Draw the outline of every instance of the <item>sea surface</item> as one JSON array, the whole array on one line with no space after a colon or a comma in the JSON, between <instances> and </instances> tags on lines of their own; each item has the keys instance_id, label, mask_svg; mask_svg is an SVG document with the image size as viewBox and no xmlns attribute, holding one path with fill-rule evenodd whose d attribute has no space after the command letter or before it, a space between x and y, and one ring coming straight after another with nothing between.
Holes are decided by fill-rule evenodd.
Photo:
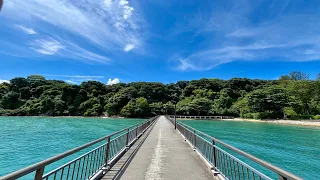
<instances>
[{"instance_id":1,"label":"sea surface","mask_svg":"<svg viewBox=\"0 0 320 180\"><path fill-rule=\"evenodd\" d=\"M275 124L256 122L215 121L193 120L180 121L199 130L240 149L245 151L292 173L305 179L320 180L320 127L309 127L303 126ZM244 160L244 157L239 159Z\"/></svg>"},{"instance_id":2,"label":"sea surface","mask_svg":"<svg viewBox=\"0 0 320 180\"><path fill-rule=\"evenodd\" d=\"M77 147L84 144L122 129L143 121L142 119L114 119L92 118L67 118L35 117L0 117L0 177L11 172L15 171L45 159ZM54 166L47 168L46 172L76 157L71 157ZM29 179L32 177L27 177L24 179Z\"/></svg>"}]
</instances>

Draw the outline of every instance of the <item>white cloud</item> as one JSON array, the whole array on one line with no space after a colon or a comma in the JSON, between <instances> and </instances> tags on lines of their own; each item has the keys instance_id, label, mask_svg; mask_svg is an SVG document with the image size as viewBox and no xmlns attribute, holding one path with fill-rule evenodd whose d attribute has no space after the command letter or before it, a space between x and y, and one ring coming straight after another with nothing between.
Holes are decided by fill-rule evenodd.
<instances>
[{"instance_id":1,"label":"white cloud","mask_svg":"<svg viewBox=\"0 0 320 180\"><path fill-rule=\"evenodd\" d=\"M126 0L120 0L119 3L121 6L124 6L128 4L129 2Z\"/></svg>"},{"instance_id":2,"label":"white cloud","mask_svg":"<svg viewBox=\"0 0 320 180\"><path fill-rule=\"evenodd\" d=\"M93 62L103 63L107 63L111 61L112 60L106 57L92 52L80 47L77 45L65 40L61 40L61 38L59 41L53 38L48 38L46 39L40 39L36 40L32 43L30 48L34 50L36 52L45 55L52 55L61 56L74 59L76 60L80 60L88 62L88 63Z\"/></svg>"},{"instance_id":3,"label":"white cloud","mask_svg":"<svg viewBox=\"0 0 320 180\"><path fill-rule=\"evenodd\" d=\"M92 62L103 63L108 63L112 60L110 58L97 54L80 47L80 46L77 45L68 41L63 41L62 39L62 42L66 47L62 52L64 56L75 59L76 60L84 60L88 62L88 63Z\"/></svg>"},{"instance_id":4,"label":"white cloud","mask_svg":"<svg viewBox=\"0 0 320 180\"><path fill-rule=\"evenodd\" d=\"M135 48L135 45L133 44L128 44L124 47L124 51L128 52Z\"/></svg>"},{"instance_id":5,"label":"white cloud","mask_svg":"<svg viewBox=\"0 0 320 180\"><path fill-rule=\"evenodd\" d=\"M104 0L103 3L103 5L107 8L111 8L113 3L112 0Z\"/></svg>"},{"instance_id":6,"label":"white cloud","mask_svg":"<svg viewBox=\"0 0 320 180\"><path fill-rule=\"evenodd\" d=\"M16 25L16 27L23 31L24 33L32 35L38 34L37 33L34 29L25 27L25 26L20 25Z\"/></svg>"},{"instance_id":7,"label":"white cloud","mask_svg":"<svg viewBox=\"0 0 320 180\"><path fill-rule=\"evenodd\" d=\"M122 5L123 9L123 18L127 20L127 19L131 17L132 13L134 10L134 8L130 6L129 7L129 2L126 0L120 0L119 3L121 7Z\"/></svg>"},{"instance_id":8,"label":"white cloud","mask_svg":"<svg viewBox=\"0 0 320 180\"><path fill-rule=\"evenodd\" d=\"M107 83L107 85L112 85L120 83L120 80L117 78L113 79L114 80L110 79L109 79Z\"/></svg>"},{"instance_id":9,"label":"white cloud","mask_svg":"<svg viewBox=\"0 0 320 180\"><path fill-rule=\"evenodd\" d=\"M192 69L190 70L194 70L198 69L187 61L189 60L183 59L180 58L178 64L178 69L183 71L185 70Z\"/></svg>"},{"instance_id":10,"label":"white cloud","mask_svg":"<svg viewBox=\"0 0 320 180\"><path fill-rule=\"evenodd\" d=\"M11 19L19 23L27 21L37 25L37 29L42 29L51 36L56 38L60 36L58 29L67 31L73 34L84 38L104 49L109 51L122 50L125 45L133 42L141 44L142 30L140 25L142 24L141 17L135 12L134 14L134 8L125 0L116 1L108 0L94 1L80 0L76 1L60 0L34 0L31 4L27 1L11 0L12 6L6 8L6 10L3 14L6 18ZM55 28L48 29L48 24L53 26Z\"/></svg>"},{"instance_id":11,"label":"white cloud","mask_svg":"<svg viewBox=\"0 0 320 180\"><path fill-rule=\"evenodd\" d=\"M79 83L71 80L66 80L64 81L70 84L77 84Z\"/></svg>"},{"instance_id":12,"label":"white cloud","mask_svg":"<svg viewBox=\"0 0 320 180\"><path fill-rule=\"evenodd\" d=\"M216 9L212 10L213 14L202 14L202 21L190 22L189 26L193 23L192 27L187 27L193 31L197 31L196 36L205 36L204 45L200 49L185 56L179 56L176 60L178 64L177 68L181 70L206 70L211 69L219 65L235 61L251 61L268 60L272 59L280 61L305 61L320 60L320 22L318 18L320 14L315 14L314 12L306 13L301 13L297 12L284 14L285 9L289 3L280 1L278 7L267 7L261 13L269 14L268 18L260 17L259 21L252 21L253 14L257 12L256 8L261 7L261 2L257 1L250 3L246 1L231 0L230 7L219 8L217 5ZM268 11L269 8L273 11ZM203 17L210 17L206 19Z\"/></svg>"},{"instance_id":13,"label":"white cloud","mask_svg":"<svg viewBox=\"0 0 320 180\"><path fill-rule=\"evenodd\" d=\"M53 55L59 52L60 50L65 48L59 41L52 39L47 39L49 40L43 39L38 39L40 40L35 40L34 44L32 48L33 49L37 52L41 54L48 55Z\"/></svg>"},{"instance_id":14,"label":"white cloud","mask_svg":"<svg viewBox=\"0 0 320 180\"><path fill-rule=\"evenodd\" d=\"M5 83L10 83L10 81L8 80L4 80L0 79L0 84Z\"/></svg>"}]
</instances>

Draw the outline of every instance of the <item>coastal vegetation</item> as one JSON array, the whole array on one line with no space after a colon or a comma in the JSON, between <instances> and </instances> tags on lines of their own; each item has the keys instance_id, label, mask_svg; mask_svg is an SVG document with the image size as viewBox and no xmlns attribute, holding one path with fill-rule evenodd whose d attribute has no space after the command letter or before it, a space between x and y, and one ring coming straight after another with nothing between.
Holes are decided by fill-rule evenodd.
<instances>
[{"instance_id":1,"label":"coastal vegetation","mask_svg":"<svg viewBox=\"0 0 320 180\"><path fill-rule=\"evenodd\" d=\"M294 71L288 75L282 76L277 80L265 80L241 78L234 78L229 80L213 79L205 79L186 81L178 81L177 83L165 84L154 82L142 82L122 83L111 85L106 85L100 82L94 81L90 81L84 82L79 85L71 84L58 80L46 80L43 76L37 75L28 76L27 78L19 77L11 79L9 83L4 83L0 84L0 115L15 116L36 116L40 115L53 116L100 116L104 115L113 116L136 117L147 117L162 114L173 114L176 105L177 114L186 115L228 115L246 118L263 119L274 119L278 118L291 119L320 119L320 75L314 80L310 80L308 74L301 72Z\"/></svg>"}]
</instances>

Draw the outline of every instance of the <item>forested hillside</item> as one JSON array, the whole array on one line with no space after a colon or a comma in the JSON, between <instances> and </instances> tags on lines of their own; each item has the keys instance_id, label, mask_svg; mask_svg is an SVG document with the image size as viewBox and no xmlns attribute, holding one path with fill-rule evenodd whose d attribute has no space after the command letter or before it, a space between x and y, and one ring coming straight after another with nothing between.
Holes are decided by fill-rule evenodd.
<instances>
[{"instance_id":1,"label":"forested hillside","mask_svg":"<svg viewBox=\"0 0 320 180\"><path fill-rule=\"evenodd\" d=\"M315 80L308 80L308 75L301 72L293 72L288 75L283 76L277 80L261 80L241 78L234 78L229 80L213 79L204 79L189 81L179 81L174 84L165 84L153 82L136 82L126 84L122 83L110 86L96 81L92 81L84 82L79 85L68 84L62 81L54 80L47 80L43 77L38 75L33 75L26 78L19 77L10 80L10 83L4 83L0 84L0 115L25 116L35 116L39 115L58 116L99 116L104 115L113 116L136 117L144 117L153 116L159 114L174 114L174 104L177 104L177 114L186 115L228 115L259 119L274 118L307 119L311 118L316 119L320 119L320 77Z\"/></svg>"}]
</instances>

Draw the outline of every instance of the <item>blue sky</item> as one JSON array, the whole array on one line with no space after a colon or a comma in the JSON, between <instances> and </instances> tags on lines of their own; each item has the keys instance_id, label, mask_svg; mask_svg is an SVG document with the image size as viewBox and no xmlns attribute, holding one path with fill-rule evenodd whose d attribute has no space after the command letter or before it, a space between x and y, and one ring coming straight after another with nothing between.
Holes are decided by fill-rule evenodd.
<instances>
[{"instance_id":1,"label":"blue sky","mask_svg":"<svg viewBox=\"0 0 320 180\"><path fill-rule=\"evenodd\" d=\"M216 78L229 79L233 77L241 77L265 79L275 79L294 70L308 72L311 78L315 78L320 71L320 1L316 0L201 0L169 0L38 0L28 1L16 0L5 0L3 8L0 14L0 82L19 76L25 77L32 74L40 74L49 79L61 79L73 84L88 80L97 80L109 84L121 82L144 81L157 81L165 83L204 78Z\"/></svg>"}]
</instances>

